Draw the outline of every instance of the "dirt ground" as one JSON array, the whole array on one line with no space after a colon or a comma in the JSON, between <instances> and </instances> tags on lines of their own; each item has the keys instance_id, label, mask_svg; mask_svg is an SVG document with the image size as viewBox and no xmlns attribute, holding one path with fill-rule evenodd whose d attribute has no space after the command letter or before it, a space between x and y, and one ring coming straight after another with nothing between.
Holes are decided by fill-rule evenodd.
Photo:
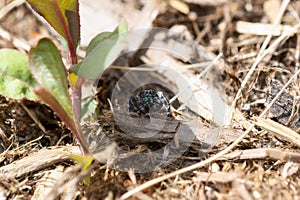
<instances>
[{"instance_id":1,"label":"dirt ground","mask_svg":"<svg viewBox=\"0 0 300 200\"><path fill-rule=\"evenodd\" d=\"M300 39L300 1L270 0L266 1L254 0L230 1L181 0L171 1L153 1L155 17L140 19L154 27L171 28L181 25L192 39L204 47L205 51L222 56L218 59L222 65L219 69L220 76L218 84L222 85L225 101L236 108L236 112L242 114L226 130L236 135L233 139L224 139L214 147L204 157L197 157L197 146L193 146L190 150L169 166L145 173L134 173L134 170L123 171L94 161L89 168L85 169L82 162L77 163L66 154L80 155L80 151L71 133L51 110L47 106L36 102L11 100L0 95L0 199L160 199L300 199L300 135L300 81L299 77ZM23 1L0 0L0 48L14 48L26 53L42 37L51 37L65 55L62 45L49 27L40 21ZM134 14L146 8L147 1L129 1L114 1L116 8L123 7L117 15L127 16L130 28L134 27L136 19ZM109 107L100 100L105 94L100 91L98 98L99 119L101 123L101 127L108 135L121 132L114 124ZM142 147L138 142L130 142L130 148L125 138L116 141L124 146L135 150ZM201 118L206 127L211 124L208 120ZM195 76L200 73L197 69L190 70ZM79 51L82 55L85 48L82 44ZM112 77L108 74L105 81L110 82ZM13 8L9 8L12 2L16 3ZM156 144L164 144L159 140ZM111 8L106 10L113 12Z\"/></svg>"}]
</instances>

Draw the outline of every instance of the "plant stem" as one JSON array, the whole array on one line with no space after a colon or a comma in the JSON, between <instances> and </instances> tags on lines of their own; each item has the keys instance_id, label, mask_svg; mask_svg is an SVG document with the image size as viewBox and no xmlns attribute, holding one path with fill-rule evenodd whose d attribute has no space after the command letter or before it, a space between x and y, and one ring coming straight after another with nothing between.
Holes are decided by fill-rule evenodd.
<instances>
[{"instance_id":1,"label":"plant stem","mask_svg":"<svg viewBox=\"0 0 300 200\"><path fill-rule=\"evenodd\" d=\"M87 154L88 154L88 144L87 144L84 136L80 125L81 113L81 88L83 80L82 78L78 78L78 79L73 87L72 92L72 107L73 109L75 126L77 131L77 138L81 148L81 150L84 155Z\"/></svg>"},{"instance_id":2,"label":"plant stem","mask_svg":"<svg viewBox=\"0 0 300 200\"><path fill-rule=\"evenodd\" d=\"M83 82L83 78L79 77L78 76L76 81L75 81L74 85L71 83L72 90L71 93L72 106L74 117L74 121L76 130L76 134L73 134L76 136L79 143L82 154L84 154L84 155L89 153L88 149L88 145L83 134L80 124L81 114L81 102L82 90L81 92ZM70 51L69 55L72 65L74 65L78 63L77 56L75 48L71 45L69 44Z\"/></svg>"}]
</instances>

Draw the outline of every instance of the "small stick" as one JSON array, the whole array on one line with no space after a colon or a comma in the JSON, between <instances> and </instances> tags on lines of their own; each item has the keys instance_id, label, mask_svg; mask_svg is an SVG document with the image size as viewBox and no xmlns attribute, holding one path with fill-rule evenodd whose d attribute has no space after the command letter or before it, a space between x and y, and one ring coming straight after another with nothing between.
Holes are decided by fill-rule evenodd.
<instances>
[{"instance_id":1,"label":"small stick","mask_svg":"<svg viewBox=\"0 0 300 200\"><path fill-rule=\"evenodd\" d=\"M45 128L42 124L37 118L35 114L31 111L21 102L20 103L20 104L22 107L27 113L31 118L38 126L43 132L43 133L47 133Z\"/></svg>"},{"instance_id":2,"label":"small stick","mask_svg":"<svg viewBox=\"0 0 300 200\"><path fill-rule=\"evenodd\" d=\"M283 15L286 9L290 2L290 0L284 0L281 5L280 10L279 8L279 12L274 22L274 25L279 25L282 17L283 17ZM263 44L262 45L259 53L258 56L262 55L270 41L272 37L272 33L270 33L266 38Z\"/></svg>"},{"instance_id":3,"label":"small stick","mask_svg":"<svg viewBox=\"0 0 300 200\"><path fill-rule=\"evenodd\" d=\"M274 135L283 139L290 142L291 143L300 147L300 135L294 131L289 128L274 121L270 119L256 118L255 117L256 122L255 124L265 130L266 130Z\"/></svg>"},{"instance_id":4,"label":"small stick","mask_svg":"<svg viewBox=\"0 0 300 200\"><path fill-rule=\"evenodd\" d=\"M277 149L264 148L260 148L258 149L254 149L240 150L236 151L226 154L218 159L219 160L248 160L265 159L267 158L272 160L289 161L300 163L300 153L298 152L294 152L285 150Z\"/></svg>"},{"instance_id":5,"label":"small stick","mask_svg":"<svg viewBox=\"0 0 300 200\"><path fill-rule=\"evenodd\" d=\"M20 6L21 5L26 1L24 0L15 0L11 2L5 6L0 10L0 20L2 20L10 11L16 7Z\"/></svg>"},{"instance_id":6,"label":"small stick","mask_svg":"<svg viewBox=\"0 0 300 200\"><path fill-rule=\"evenodd\" d=\"M298 33L297 36L297 42L295 54L295 66L297 70L300 68L300 62L299 64L300 54L300 33Z\"/></svg>"}]
</instances>

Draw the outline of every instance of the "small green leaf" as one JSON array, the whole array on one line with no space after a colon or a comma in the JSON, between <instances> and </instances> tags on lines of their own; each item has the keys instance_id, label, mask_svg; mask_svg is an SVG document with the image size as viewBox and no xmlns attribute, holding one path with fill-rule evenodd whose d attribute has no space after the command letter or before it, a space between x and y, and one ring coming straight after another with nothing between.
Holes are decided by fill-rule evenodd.
<instances>
[{"instance_id":1,"label":"small green leaf","mask_svg":"<svg viewBox=\"0 0 300 200\"><path fill-rule=\"evenodd\" d=\"M125 21L121 21L121 23L117 26L113 32L104 32L100 33L93 38L89 44L87 48L86 53L87 55L93 50L100 44L106 40L110 40L108 39L113 38L120 36L118 35L123 34L127 32L127 26ZM123 35L122 37L124 37Z\"/></svg>"},{"instance_id":2,"label":"small green leaf","mask_svg":"<svg viewBox=\"0 0 300 200\"><path fill-rule=\"evenodd\" d=\"M93 38L89 44L86 50L86 55L87 55L98 45L106 39L108 39L112 37L113 32L104 32L100 33Z\"/></svg>"},{"instance_id":3,"label":"small green leaf","mask_svg":"<svg viewBox=\"0 0 300 200\"><path fill-rule=\"evenodd\" d=\"M85 119L87 117L93 117L95 115L95 111L97 107L97 102L95 98L93 97L87 97L84 99L82 99L82 114L81 119Z\"/></svg>"},{"instance_id":4,"label":"small green leaf","mask_svg":"<svg viewBox=\"0 0 300 200\"><path fill-rule=\"evenodd\" d=\"M72 67L70 70L79 76L86 78L95 78L119 56L121 52L124 48L126 43L126 39L127 33L126 35L127 27L125 21L122 21L116 29L112 32L106 32L98 34L90 43L87 48L87 55L85 59L80 63Z\"/></svg>"},{"instance_id":5,"label":"small green leaf","mask_svg":"<svg viewBox=\"0 0 300 200\"><path fill-rule=\"evenodd\" d=\"M52 42L51 40L47 39L41 39L38 43L36 47L32 48L29 53L29 59L30 67L31 71L38 83L52 95L57 101L69 116L72 118L73 114L70 97L68 90L68 85L67 76L64 65L61 59L60 53L57 48Z\"/></svg>"},{"instance_id":6,"label":"small green leaf","mask_svg":"<svg viewBox=\"0 0 300 200\"><path fill-rule=\"evenodd\" d=\"M8 49L1 49L0 52L0 90L0 94L10 98L19 99L26 98L30 100L38 100L38 97L34 93L34 88L37 84L32 75L29 69L28 62L28 56L16 50Z\"/></svg>"},{"instance_id":7,"label":"small green leaf","mask_svg":"<svg viewBox=\"0 0 300 200\"><path fill-rule=\"evenodd\" d=\"M92 155L88 154L89 155L69 155L69 158L74 160L79 163L83 164L81 170L84 171L88 170L88 169L92 164L94 160L94 157ZM85 185L88 185L89 184L91 180L90 181L90 176L86 176L88 177L85 177L83 181Z\"/></svg>"},{"instance_id":8,"label":"small green leaf","mask_svg":"<svg viewBox=\"0 0 300 200\"><path fill-rule=\"evenodd\" d=\"M46 19L51 26L65 39L68 41L69 47L75 49L79 43L80 37L80 27L78 7L78 0L26 0L31 5L33 9Z\"/></svg>"},{"instance_id":9,"label":"small green leaf","mask_svg":"<svg viewBox=\"0 0 300 200\"><path fill-rule=\"evenodd\" d=\"M85 170L91 165L94 159L95 158L91 155L90 154L86 155L74 155L76 154L72 155L73 154L69 155L69 158L74 160L79 163L84 163L83 168Z\"/></svg>"}]
</instances>

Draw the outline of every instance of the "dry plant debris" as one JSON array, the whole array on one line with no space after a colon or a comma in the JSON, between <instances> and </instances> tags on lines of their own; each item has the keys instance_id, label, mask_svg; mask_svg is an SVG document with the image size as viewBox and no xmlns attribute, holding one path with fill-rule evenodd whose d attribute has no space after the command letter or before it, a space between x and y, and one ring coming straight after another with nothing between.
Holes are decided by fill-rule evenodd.
<instances>
[{"instance_id":1,"label":"dry plant debris","mask_svg":"<svg viewBox=\"0 0 300 200\"><path fill-rule=\"evenodd\" d=\"M287 0L217 1L195 0L173 0L161 3L154 1L156 14L154 19L144 20L153 26L183 30L184 34L201 44L207 52L223 55L219 71L227 103L237 110L240 117L229 128L232 134L238 133L233 139L225 139L213 148L205 158L196 158L197 146L170 166L151 173L139 174L133 171L123 172L96 162L87 170L82 170L82 166L71 161L62 152L78 152L76 145L70 136L69 132L47 106L28 101L18 102L0 97L0 199L124 199L128 198L135 199L299 199L300 193L299 168L300 164L299 131L299 106L300 86L299 75L300 43L299 25L300 2ZM0 0L0 48L15 48L25 52L43 36L55 38L44 24L40 23L28 8L23 1L12 1ZM110 133L119 133L111 121L110 110L104 107L100 117L103 123L103 129ZM137 59L144 62L151 58L149 54ZM134 1L117 1L121 5ZM197 75L202 72L192 68L193 73ZM135 150L145 150L142 144ZM47 191L52 195L44 196ZM88 176L89 184L85 183ZM131 12L125 9L121 12ZM139 5L144 5L142 0Z\"/></svg>"}]
</instances>

